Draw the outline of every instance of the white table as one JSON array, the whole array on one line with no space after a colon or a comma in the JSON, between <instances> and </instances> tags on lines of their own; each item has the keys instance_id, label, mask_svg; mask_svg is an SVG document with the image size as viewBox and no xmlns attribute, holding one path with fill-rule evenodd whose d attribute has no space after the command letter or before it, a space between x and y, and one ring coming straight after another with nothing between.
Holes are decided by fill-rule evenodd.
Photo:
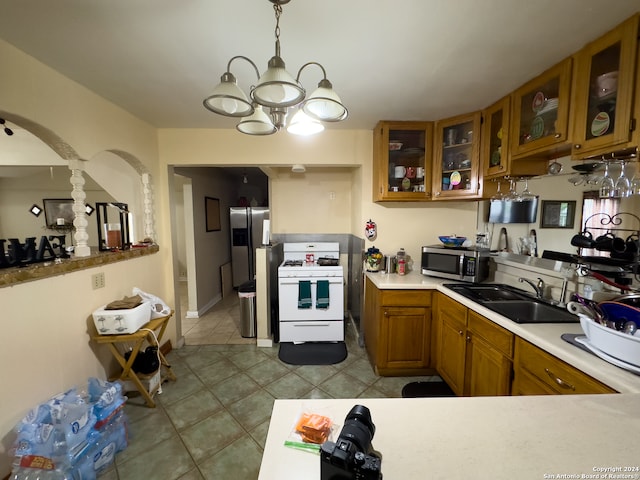
<instances>
[{"instance_id":1,"label":"white table","mask_svg":"<svg viewBox=\"0 0 640 480\"><path fill-rule=\"evenodd\" d=\"M382 471L384 480L492 478L497 479L532 479L555 478L570 474L587 475L601 474L599 478L640 478L640 394L605 395L392 399L275 400L259 476L259 480L320 479L320 458L314 454L288 448L283 445L301 411L328 414L342 426L346 415L354 405L359 404L369 407L376 430L372 444L382 455ZM611 475L631 475L627 477L603 477L605 468L621 469Z\"/></svg>"}]
</instances>

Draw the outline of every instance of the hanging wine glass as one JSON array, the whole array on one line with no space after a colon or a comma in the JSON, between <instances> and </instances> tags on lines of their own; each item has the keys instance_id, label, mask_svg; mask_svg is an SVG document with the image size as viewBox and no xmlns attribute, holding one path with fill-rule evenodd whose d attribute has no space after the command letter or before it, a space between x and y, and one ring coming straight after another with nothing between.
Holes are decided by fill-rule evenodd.
<instances>
[{"instance_id":1,"label":"hanging wine glass","mask_svg":"<svg viewBox=\"0 0 640 480\"><path fill-rule=\"evenodd\" d=\"M537 196L530 192L528 186L528 182L529 178L525 176L524 181L525 184L523 192L520 193L518 197L518 201L530 201L536 198L536 197Z\"/></svg>"},{"instance_id":2,"label":"hanging wine glass","mask_svg":"<svg viewBox=\"0 0 640 480\"><path fill-rule=\"evenodd\" d=\"M613 179L609 175L609 165L608 161L605 165L605 170L601 185L600 186L599 197L603 198L613 197L615 185Z\"/></svg>"},{"instance_id":3,"label":"hanging wine glass","mask_svg":"<svg viewBox=\"0 0 640 480\"><path fill-rule=\"evenodd\" d=\"M636 163L636 170L631 181L630 186L630 194L633 195L640 195L640 173L638 170L638 163Z\"/></svg>"},{"instance_id":4,"label":"hanging wine glass","mask_svg":"<svg viewBox=\"0 0 640 480\"><path fill-rule=\"evenodd\" d=\"M519 195L517 192L517 180L513 178L509 179L510 184L510 188L509 192L506 196L505 199L509 201L518 201L520 200Z\"/></svg>"},{"instance_id":5,"label":"hanging wine glass","mask_svg":"<svg viewBox=\"0 0 640 480\"><path fill-rule=\"evenodd\" d=\"M502 192L501 191L501 183L503 183L499 180L497 180L497 188L496 192L491 198L491 200L495 200L499 201L504 200L506 195Z\"/></svg>"},{"instance_id":6,"label":"hanging wine glass","mask_svg":"<svg viewBox=\"0 0 640 480\"><path fill-rule=\"evenodd\" d=\"M613 196L619 198L627 197L630 193L630 182L629 178L625 176L625 162L624 159L621 163L621 170L620 175L616 181L614 187L614 192Z\"/></svg>"}]
</instances>

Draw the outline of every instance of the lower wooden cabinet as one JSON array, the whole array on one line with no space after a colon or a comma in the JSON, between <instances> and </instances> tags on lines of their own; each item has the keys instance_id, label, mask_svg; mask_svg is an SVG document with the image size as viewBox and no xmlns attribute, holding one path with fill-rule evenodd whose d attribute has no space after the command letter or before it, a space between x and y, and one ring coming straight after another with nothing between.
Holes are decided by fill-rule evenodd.
<instances>
[{"instance_id":1,"label":"lower wooden cabinet","mask_svg":"<svg viewBox=\"0 0 640 480\"><path fill-rule=\"evenodd\" d=\"M522 339L517 337L515 349L514 377L512 395L563 394L581 394L616 393L616 391L570 365Z\"/></svg>"},{"instance_id":2,"label":"lower wooden cabinet","mask_svg":"<svg viewBox=\"0 0 640 480\"><path fill-rule=\"evenodd\" d=\"M513 334L446 296L439 293L436 310L438 338L436 353L436 370L458 396L510 395L513 351Z\"/></svg>"},{"instance_id":3,"label":"lower wooden cabinet","mask_svg":"<svg viewBox=\"0 0 640 480\"><path fill-rule=\"evenodd\" d=\"M431 363L431 300L432 292L428 290L380 290L367 278L365 288L365 307L363 323L364 342L369 358L376 373L382 376L427 375L435 373Z\"/></svg>"},{"instance_id":4,"label":"lower wooden cabinet","mask_svg":"<svg viewBox=\"0 0 640 480\"><path fill-rule=\"evenodd\" d=\"M458 396L482 396L617 393L614 390L514 334L442 293L429 290L379 290L368 277L365 283L365 305L362 326L367 354L376 373L381 376L440 375Z\"/></svg>"},{"instance_id":5,"label":"lower wooden cabinet","mask_svg":"<svg viewBox=\"0 0 640 480\"><path fill-rule=\"evenodd\" d=\"M509 395L511 391L511 383L514 335L510 332L472 311L468 311L468 317L465 385L464 394L470 396L488 396Z\"/></svg>"},{"instance_id":6,"label":"lower wooden cabinet","mask_svg":"<svg viewBox=\"0 0 640 480\"><path fill-rule=\"evenodd\" d=\"M436 326L437 334L436 357L436 368L438 373L454 392L459 396L463 395L464 387L466 342L467 308L439 292L436 302Z\"/></svg>"}]
</instances>

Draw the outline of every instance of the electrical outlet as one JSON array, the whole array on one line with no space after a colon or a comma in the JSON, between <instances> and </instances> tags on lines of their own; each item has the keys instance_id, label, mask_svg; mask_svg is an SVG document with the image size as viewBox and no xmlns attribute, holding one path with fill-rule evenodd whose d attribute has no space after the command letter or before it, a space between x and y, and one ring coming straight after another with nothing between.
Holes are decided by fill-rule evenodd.
<instances>
[{"instance_id":1,"label":"electrical outlet","mask_svg":"<svg viewBox=\"0 0 640 480\"><path fill-rule=\"evenodd\" d=\"M93 274L91 278L92 280L92 287L93 289L97 289L105 287L105 276L103 272Z\"/></svg>"}]
</instances>

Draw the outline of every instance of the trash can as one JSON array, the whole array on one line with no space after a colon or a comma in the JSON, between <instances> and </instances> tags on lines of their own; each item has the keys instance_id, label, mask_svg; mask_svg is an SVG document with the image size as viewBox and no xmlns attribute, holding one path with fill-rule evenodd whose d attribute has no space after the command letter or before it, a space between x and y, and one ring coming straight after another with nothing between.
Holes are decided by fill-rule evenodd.
<instances>
[{"instance_id":1,"label":"trash can","mask_svg":"<svg viewBox=\"0 0 640 480\"><path fill-rule=\"evenodd\" d=\"M238 290L238 294L240 303L240 336L249 338L256 337L256 281L250 281L241 285Z\"/></svg>"}]
</instances>

